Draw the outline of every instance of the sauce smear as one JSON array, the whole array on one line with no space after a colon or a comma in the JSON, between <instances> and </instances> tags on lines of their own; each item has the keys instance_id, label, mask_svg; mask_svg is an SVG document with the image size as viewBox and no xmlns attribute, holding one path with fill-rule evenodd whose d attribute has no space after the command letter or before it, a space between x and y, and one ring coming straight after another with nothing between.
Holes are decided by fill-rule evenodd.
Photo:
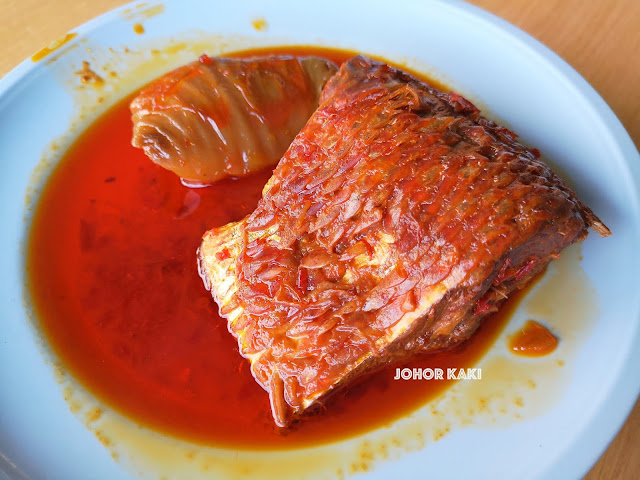
<instances>
[{"instance_id":1,"label":"sauce smear","mask_svg":"<svg viewBox=\"0 0 640 480\"><path fill-rule=\"evenodd\" d=\"M537 357L546 355L552 352L557 348L558 340L546 327L537 322L529 319L520 330L510 337L509 342L509 348L514 353L522 356Z\"/></svg>"},{"instance_id":2,"label":"sauce smear","mask_svg":"<svg viewBox=\"0 0 640 480\"><path fill-rule=\"evenodd\" d=\"M492 344L523 294L514 295L498 314L488 318L470 342L455 351L416 358L408 364L389 366L332 398L321 412L306 418L284 435L273 426L268 396L254 380L212 298L197 273L196 252L205 231L242 218L254 209L271 171L238 180L225 180L207 188L187 189L174 174L157 166L130 144L132 132L128 97L105 114L78 139L49 179L35 213L28 245L27 274L39 322L55 353L79 381L102 400L125 415L162 432L213 445L269 449L300 447L348 437L387 423L419 407L449 386L448 380L416 381L393 380L396 368L471 368ZM277 49L277 53L320 54L340 63L352 54L344 52L297 48L288 50Z\"/></svg>"}]
</instances>

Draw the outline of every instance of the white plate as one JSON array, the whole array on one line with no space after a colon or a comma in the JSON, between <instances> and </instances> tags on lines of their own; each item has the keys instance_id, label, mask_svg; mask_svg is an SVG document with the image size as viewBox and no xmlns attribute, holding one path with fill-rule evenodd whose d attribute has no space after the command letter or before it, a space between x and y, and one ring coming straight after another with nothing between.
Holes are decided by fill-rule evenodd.
<instances>
[{"instance_id":1,"label":"white plate","mask_svg":"<svg viewBox=\"0 0 640 480\"><path fill-rule=\"evenodd\" d=\"M56 159L49 148L55 139L63 147L109 103L161 72L160 67L139 70L134 80L126 78L127 62L142 62L145 45L196 38L218 38L209 50L284 43L325 45L349 48L424 67L450 85L503 121L570 175L580 197L596 211L615 234L604 240L591 233L583 248L583 267L597 293L600 313L580 348L560 399L540 416L500 428L469 428L391 461L382 461L365 475L373 478L408 477L419 472L434 478L576 478L586 473L621 426L636 399L640 385L640 315L639 278L640 212L639 208L640 158L627 134L607 105L575 71L542 45L510 25L474 7L458 2L406 0L397 2L324 0L321 7L303 2L201 2L195 1L167 2L161 14L158 9L123 7L76 29L77 37L38 64L27 59L0 82L0 307L0 478L120 479L131 478L70 411L24 306L23 250L32 200L25 200L34 185L32 175L44 155ZM110 61L109 46L120 52L125 44L136 60L111 60L126 81L113 82L98 95L79 91L71 86L82 59L90 57L96 66ZM169 54L163 71L194 57L192 50ZM258 32L250 22L264 17L267 30ZM143 20L145 35L135 35L131 25ZM83 117L75 100L87 102ZM104 96L104 102L94 109L98 96Z\"/></svg>"}]
</instances>

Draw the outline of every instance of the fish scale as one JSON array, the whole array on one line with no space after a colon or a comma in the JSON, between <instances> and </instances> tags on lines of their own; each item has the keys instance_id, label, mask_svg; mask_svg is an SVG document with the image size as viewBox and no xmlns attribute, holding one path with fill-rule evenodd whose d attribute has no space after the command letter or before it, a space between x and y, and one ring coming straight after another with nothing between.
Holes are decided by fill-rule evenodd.
<instances>
[{"instance_id":1,"label":"fish scale","mask_svg":"<svg viewBox=\"0 0 640 480\"><path fill-rule=\"evenodd\" d=\"M248 358L255 378L269 394L275 423L282 428L361 374L420 352L448 349L471 337L487 313L495 310L511 291L524 287L566 246L585 237L589 226L605 237L610 231L539 158L539 153L517 142L513 133L484 118L472 104L459 95L443 93L390 66L359 56L347 61L323 89L319 107L295 139L276 168L255 211L243 220L205 233L199 252L200 271L239 342L240 352ZM228 247L234 254L221 263L215 253ZM300 271L305 271L305 291L299 290ZM279 308L292 300L299 308ZM499 272L503 281L493 283Z\"/></svg>"}]
</instances>

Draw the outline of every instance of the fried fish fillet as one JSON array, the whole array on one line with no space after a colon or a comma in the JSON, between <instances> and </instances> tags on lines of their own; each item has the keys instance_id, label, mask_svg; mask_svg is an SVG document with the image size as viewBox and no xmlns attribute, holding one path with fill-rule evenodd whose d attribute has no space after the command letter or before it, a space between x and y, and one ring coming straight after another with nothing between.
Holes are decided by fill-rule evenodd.
<instances>
[{"instance_id":1,"label":"fried fish fillet","mask_svg":"<svg viewBox=\"0 0 640 480\"><path fill-rule=\"evenodd\" d=\"M487 314L495 310L513 290L522 288L568 245L585 237L590 226L605 237L611 232L539 158L539 153L516 142L516 135L481 116L473 105L457 94L441 92L399 70L360 56L349 60L327 84L321 96L320 105L279 162L255 211L243 220L206 232L198 253L200 273L214 297L258 383L269 393L275 423L282 427L356 377L380 365L421 352L447 349L469 338Z\"/></svg>"},{"instance_id":2,"label":"fried fish fillet","mask_svg":"<svg viewBox=\"0 0 640 480\"><path fill-rule=\"evenodd\" d=\"M203 55L199 60L179 68L161 77L143 89L131 104L133 127L132 145L143 149L151 160L179 175L185 183L207 185L228 176L240 177L275 165L296 135L317 107L321 90L328 79L338 70L331 61L316 57L271 56L248 58L214 58Z\"/></svg>"}]
</instances>

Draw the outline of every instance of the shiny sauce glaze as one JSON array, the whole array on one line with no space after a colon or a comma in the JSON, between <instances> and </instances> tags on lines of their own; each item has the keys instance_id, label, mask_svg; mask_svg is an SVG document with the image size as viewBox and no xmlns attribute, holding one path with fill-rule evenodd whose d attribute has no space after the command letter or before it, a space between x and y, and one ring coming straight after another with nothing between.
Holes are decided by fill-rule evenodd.
<instances>
[{"instance_id":1,"label":"shiny sauce glaze","mask_svg":"<svg viewBox=\"0 0 640 480\"><path fill-rule=\"evenodd\" d=\"M547 355L551 353L557 348L558 340L546 327L533 320L528 320L518 331L509 337L509 348L514 353L522 356L537 357Z\"/></svg>"},{"instance_id":2,"label":"shiny sauce glaze","mask_svg":"<svg viewBox=\"0 0 640 480\"><path fill-rule=\"evenodd\" d=\"M228 179L207 188L191 189L182 185L176 175L154 164L130 144L132 131L128 97L104 114L76 141L50 177L35 212L28 243L27 273L37 318L53 350L73 376L108 405L134 420L164 433L212 445L267 449L300 447L345 438L385 424L411 412L447 388L449 380L413 381L394 380L396 368L472 368L498 335L523 294L514 295L497 314L487 319L472 340L454 351L417 357L405 365L391 365L333 396L323 408L284 433L274 427L267 393L255 382L214 302L197 272L196 253L204 231L242 218L254 209L271 171L236 180ZM271 49L267 52L321 55L340 63L352 53L303 47ZM264 54L263 49L241 55Z\"/></svg>"}]
</instances>

